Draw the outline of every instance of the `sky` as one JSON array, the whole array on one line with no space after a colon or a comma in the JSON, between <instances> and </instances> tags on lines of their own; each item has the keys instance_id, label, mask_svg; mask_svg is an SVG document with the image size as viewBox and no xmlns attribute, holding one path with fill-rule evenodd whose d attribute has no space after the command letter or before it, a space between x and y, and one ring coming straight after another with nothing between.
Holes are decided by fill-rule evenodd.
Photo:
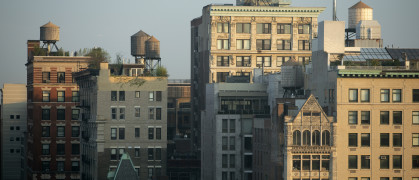
<instances>
[{"instance_id":1,"label":"sky","mask_svg":"<svg viewBox=\"0 0 419 180\"><path fill-rule=\"evenodd\" d=\"M27 60L26 41L39 39L39 27L50 21L60 27L60 40L56 45L67 51L76 51L82 48L102 47L108 52L114 62L117 53L121 54L133 63L134 59L130 54L130 36L142 30L160 40L162 63L168 70L170 79L190 79L190 21L195 18L201 16L203 7L211 3L235 4L235 0L179 0L175 1L169 0L124 0L120 1L110 0L73 0L69 1L45 0L34 1L30 0L1 0L0 8L0 86L4 83L26 83L26 69L25 64ZM374 18L382 25L382 36L384 40L384 46L419 48L419 21L418 0L363 0L363 2L374 8ZM291 6L318 7L326 7L325 11L319 16L319 21L332 20L332 0L293 0ZM360 0L337 0L337 15L339 20L347 21L348 8Z\"/></svg>"}]
</instances>

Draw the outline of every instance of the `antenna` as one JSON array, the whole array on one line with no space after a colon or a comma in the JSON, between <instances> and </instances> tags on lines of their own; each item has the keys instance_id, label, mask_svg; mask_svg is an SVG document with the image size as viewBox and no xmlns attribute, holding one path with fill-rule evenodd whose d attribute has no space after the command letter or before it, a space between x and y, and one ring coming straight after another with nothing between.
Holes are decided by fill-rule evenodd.
<instances>
[{"instance_id":1,"label":"antenna","mask_svg":"<svg viewBox=\"0 0 419 180\"><path fill-rule=\"evenodd\" d=\"M337 17L336 12L337 14L336 10L337 12L336 1L337 0L333 0L333 21L337 21Z\"/></svg>"}]
</instances>

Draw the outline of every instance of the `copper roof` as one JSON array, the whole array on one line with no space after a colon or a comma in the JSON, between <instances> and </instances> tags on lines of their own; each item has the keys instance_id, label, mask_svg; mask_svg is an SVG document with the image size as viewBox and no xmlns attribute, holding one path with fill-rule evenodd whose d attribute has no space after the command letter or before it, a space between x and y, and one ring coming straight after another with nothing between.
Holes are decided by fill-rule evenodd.
<instances>
[{"instance_id":1,"label":"copper roof","mask_svg":"<svg viewBox=\"0 0 419 180\"><path fill-rule=\"evenodd\" d=\"M40 27L56 28L58 28L60 27L54 24L49 21L48 23Z\"/></svg>"},{"instance_id":2,"label":"copper roof","mask_svg":"<svg viewBox=\"0 0 419 180\"><path fill-rule=\"evenodd\" d=\"M146 41L149 42L159 42L159 40L157 40L153 35L151 38Z\"/></svg>"},{"instance_id":3,"label":"copper roof","mask_svg":"<svg viewBox=\"0 0 419 180\"><path fill-rule=\"evenodd\" d=\"M372 8L361 1L358 2L358 3L349 8L350 9L362 9L360 8L374 9Z\"/></svg>"}]
</instances>

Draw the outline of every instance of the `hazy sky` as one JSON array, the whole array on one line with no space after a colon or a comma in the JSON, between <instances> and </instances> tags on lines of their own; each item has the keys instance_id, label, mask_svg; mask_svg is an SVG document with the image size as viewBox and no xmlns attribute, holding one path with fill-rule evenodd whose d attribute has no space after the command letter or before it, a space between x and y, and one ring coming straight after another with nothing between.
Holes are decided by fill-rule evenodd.
<instances>
[{"instance_id":1,"label":"hazy sky","mask_svg":"<svg viewBox=\"0 0 419 180\"><path fill-rule=\"evenodd\" d=\"M235 0L147 0L124 0L120 1L110 0L73 0L69 1L45 0L1 0L0 8L0 86L4 83L26 83L26 41L39 39L39 27L50 21L60 27L60 40L57 45L67 51L75 51L81 48L102 47L110 53L113 61L116 53L121 53L124 57L134 61L130 53L130 36L141 30L160 39L162 64L168 68L171 79L189 78L190 74L190 21L201 15L203 6L213 3L224 3L235 4ZM419 0L364 0L365 3L374 8L374 19L379 21L382 27L382 35L385 46L419 48L419 13L417 9L419 5ZM293 0L292 6L323 7L328 7L319 17L319 22L325 20L331 20L332 15L332 0ZM338 18L343 21L347 20L347 9L359 0L338 0Z\"/></svg>"}]
</instances>

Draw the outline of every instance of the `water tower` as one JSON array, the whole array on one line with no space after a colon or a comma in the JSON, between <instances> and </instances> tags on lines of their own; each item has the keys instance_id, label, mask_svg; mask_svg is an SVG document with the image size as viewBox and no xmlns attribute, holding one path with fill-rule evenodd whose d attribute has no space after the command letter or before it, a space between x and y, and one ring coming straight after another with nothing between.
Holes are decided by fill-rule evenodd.
<instances>
[{"instance_id":1,"label":"water tower","mask_svg":"<svg viewBox=\"0 0 419 180\"><path fill-rule=\"evenodd\" d=\"M144 31L141 30L135 34L131 36L131 55L134 56L136 65L137 64L143 64L146 53L146 49L145 45L147 40L150 39L151 36L144 32Z\"/></svg>"},{"instance_id":2,"label":"water tower","mask_svg":"<svg viewBox=\"0 0 419 180\"><path fill-rule=\"evenodd\" d=\"M348 27L349 28L345 29L346 35L345 46L348 47L353 47L355 43L354 40L357 32L356 31L357 26L360 21L369 20L373 20L373 10L372 8L361 1L360 1L348 9Z\"/></svg>"},{"instance_id":3,"label":"water tower","mask_svg":"<svg viewBox=\"0 0 419 180\"><path fill-rule=\"evenodd\" d=\"M297 95L297 90L299 90L304 87L304 86L303 65L299 62L293 57L288 61L284 63L281 67L281 84L284 90L284 94L283 96L284 98L288 97L292 97L292 95Z\"/></svg>"},{"instance_id":4,"label":"water tower","mask_svg":"<svg viewBox=\"0 0 419 180\"><path fill-rule=\"evenodd\" d=\"M44 49L46 45L47 47L47 54L49 54L51 50L51 45L53 49L55 47L58 52L58 47L56 46L56 42L59 41L59 26L56 25L50 22L48 22L48 23L40 27L40 39L43 43L42 49L43 47Z\"/></svg>"},{"instance_id":5,"label":"water tower","mask_svg":"<svg viewBox=\"0 0 419 180\"><path fill-rule=\"evenodd\" d=\"M145 58L145 71L148 72L152 73L153 71L157 69L157 67L161 66L160 49L160 41L158 40L153 36L152 35L145 43L145 51L146 49Z\"/></svg>"}]
</instances>

